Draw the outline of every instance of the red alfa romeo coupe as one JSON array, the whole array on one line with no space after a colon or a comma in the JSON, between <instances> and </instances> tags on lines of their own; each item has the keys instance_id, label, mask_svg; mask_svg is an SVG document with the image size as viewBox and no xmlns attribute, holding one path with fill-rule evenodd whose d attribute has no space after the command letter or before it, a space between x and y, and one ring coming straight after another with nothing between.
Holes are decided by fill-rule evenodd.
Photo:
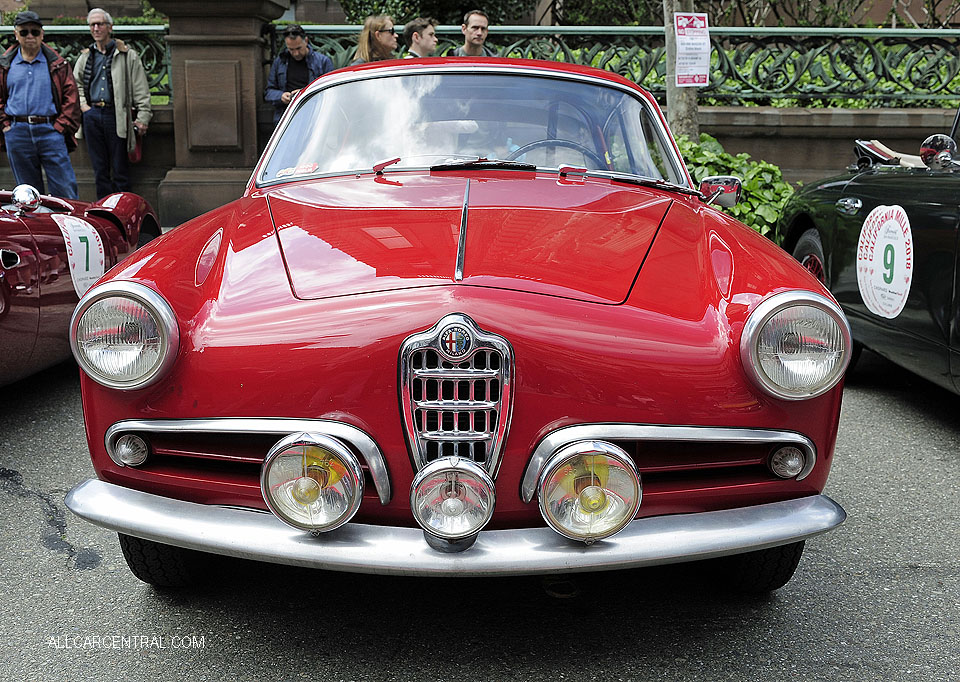
<instances>
[{"instance_id":1,"label":"red alfa romeo coupe","mask_svg":"<svg viewBox=\"0 0 960 682\"><path fill-rule=\"evenodd\" d=\"M710 205L732 205L741 189L735 177L708 178L694 186L653 97L631 82L604 71L554 63L487 59L420 59L367 65L327 74L302 91L287 110L240 199L183 225L146 246L86 292L72 318L71 343L81 369L86 432L97 476L68 493L67 506L84 519L118 532L126 561L140 579L158 585L180 585L200 576L209 553L342 571L443 576L564 573L713 559L731 585L764 592L782 586L794 573L806 539L839 526L846 513L822 493L832 461L850 342L848 322L823 286L779 248Z\"/></svg>"}]
</instances>

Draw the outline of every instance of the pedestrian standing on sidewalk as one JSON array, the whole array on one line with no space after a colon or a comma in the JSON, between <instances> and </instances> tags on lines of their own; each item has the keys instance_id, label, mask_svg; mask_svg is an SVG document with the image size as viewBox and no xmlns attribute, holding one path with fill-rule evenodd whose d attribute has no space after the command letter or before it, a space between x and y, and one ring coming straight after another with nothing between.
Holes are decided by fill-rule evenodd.
<instances>
[{"instance_id":1,"label":"pedestrian standing on sidewalk","mask_svg":"<svg viewBox=\"0 0 960 682\"><path fill-rule=\"evenodd\" d=\"M29 184L44 194L44 172L51 195L72 199L78 198L76 177L68 153L76 148L75 134L80 124L77 86L67 62L43 42L44 31L39 17L33 10L17 13L14 22L14 32L17 43L0 56L0 149L5 147L16 184Z\"/></svg>"},{"instance_id":2,"label":"pedestrian standing on sidewalk","mask_svg":"<svg viewBox=\"0 0 960 682\"><path fill-rule=\"evenodd\" d=\"M87 14L87 23L94 41L79 57L73 71L79 89L80 107L82 111L82 137L86 140L88 153L94 171L97 199L113 193L130 190L128 154L136 147L136 134L145 135L152 116L149 87L144 67L137 53L121 40L112 38L112 16L103 9L95 8Z\"/></svg>"}]
</instances>

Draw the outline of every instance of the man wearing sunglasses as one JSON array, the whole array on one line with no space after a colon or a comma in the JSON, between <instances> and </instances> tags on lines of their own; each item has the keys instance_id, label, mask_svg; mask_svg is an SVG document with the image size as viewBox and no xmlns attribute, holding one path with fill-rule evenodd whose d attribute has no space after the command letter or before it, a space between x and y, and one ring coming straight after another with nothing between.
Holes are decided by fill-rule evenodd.
<instances>
[{"instance_id":1,"label":"man wearing sunglasses","mask_svg":"<svg viewBox=\"0 0 960 682\"><path fill-rule=\"evenodd\" d=\"M43 172L45 171L50 195L78 199L77 181L68 153L77 147L74 135L80 126L80 111L77 86L68 62L43 43L42 21L34 11L19 12L14 21L14 30L17 43L0 56L0 146L5 148L17 184L30 184L44 194Z\"/></svg>"}]
</instances>

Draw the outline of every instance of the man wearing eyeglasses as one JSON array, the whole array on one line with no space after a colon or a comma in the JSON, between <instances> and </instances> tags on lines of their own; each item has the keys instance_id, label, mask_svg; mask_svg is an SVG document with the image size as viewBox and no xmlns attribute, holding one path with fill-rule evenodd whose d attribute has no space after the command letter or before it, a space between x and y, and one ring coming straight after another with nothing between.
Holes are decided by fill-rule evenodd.
<instances>
[{"instance_id":1,"label":"man wearing eyeglasses","mask_svg":"<svg viewBox=\"0 0 960 682\"><path fill-rule=\"evenodd\" d=\"M74 135L80 124L80 111L77 86L68 63L44 43L42 22L34 11L19 12L14 20L14 31L17 44L8 49L0 58L0 147L5 148L17 184L30 184L44 194L44 171L51 195L74 199L78 198L77 180L68 153L77 147Z\"/></svg>"},{"instance_id":2,"label":"man wearing eyeglasses","mask_svg":"<svg viewBox=\"0 0 960 682\"><path fill-rule=\"evenodd\" d=\"M89 11L87 21L94 43L88 48L83 50L77 60L73 73L78 86L82 119L81 136L86 139L88 152L94 172L96 193L98 199L113 193L130 190L129 171L129 154L136 149L137 135L145 135L152 116L151 95L145 70L137 53L122 41L112 37L112 16L103 9L96 8Z\"/></svg>"},{"instance_id":3,"label":"man wearing eyeglasses","mask_svg":"<svg viewBox=\"0 0 960 682\"><path fill-rule=\"evenodd\" d=\"M301 89L321 75L333 70L332 59L312 49L303 28L296 24L290 24L283 32L285 48L275 59L269 72L264 99L274 105L274 126L278 122L282 114L292 99Z\"/></svg>"}]
</instances>

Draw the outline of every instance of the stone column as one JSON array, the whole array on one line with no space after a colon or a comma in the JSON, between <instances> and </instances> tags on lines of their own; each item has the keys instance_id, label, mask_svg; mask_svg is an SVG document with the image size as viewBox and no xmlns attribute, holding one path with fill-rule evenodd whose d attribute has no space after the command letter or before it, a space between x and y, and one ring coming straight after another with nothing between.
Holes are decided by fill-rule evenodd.
<instances>
[{"instance_id":1,"label":"stone column","mask_svg":"<svg viewBox=\"0 0 960 682\"><path fill-rule=\"evenodd\" d=\"M158 188L159 214L164 226L173 226L241 196L258 157L257 132L257 108L262 99L265 81L263 63L268 48L261 36L262 24L283 15L291 0L153 0L152 5L169 17L168 43L171 51L171 82L173 95L176 166L167 173Z\"/></svg>"}]
</instances>

